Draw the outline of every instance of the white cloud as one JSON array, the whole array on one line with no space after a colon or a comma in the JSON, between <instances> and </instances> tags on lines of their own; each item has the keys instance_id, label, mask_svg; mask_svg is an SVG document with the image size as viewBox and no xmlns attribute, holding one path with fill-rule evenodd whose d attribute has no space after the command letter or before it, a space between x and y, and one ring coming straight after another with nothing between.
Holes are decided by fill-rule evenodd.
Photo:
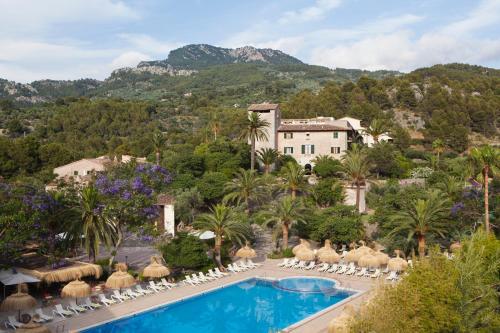
<instances>
[{"instance_id":1,"label":"white cloud","mask_svg":"<svg viewBox=\"0 0 500 333\"><path fill-rule=\"evenodd\" d=\"M148 35L144 34L120 34L117 36L129 43L131 47L141 51L160 56L162 59L167 57L167 56L170 51L183 45L182 43L176 42L161 41L154 38Z\"/></svg>"},{"instance_id":2,"label":"white cloud","mask_svg":"<svg viewBox=\"0 0 500 333\"><path fill-rule=\"evenodd\" d=\"M357 36L355 34L332 47L325 46L312 48L309 60L313 63L334 67L361 68L370 70L387 69L409 71L419 67L432 65L438 63L462 62L473 63L484 63L500 60L500 38L489 39L475 36L474 32L497 24L500 18L500 1L487 0L483 2L464 19L458 20L438 29L417 36L405 26L414 22L419 22L420 18L409 15L400 18L387 19L385 23L373 25L374 29L359 32ZM402 30L390 28L399 25Z\"/></svg>"},{"instance_id":3,"label":"white cloud","mask_svg":"<svg viewBox=\"0 0 500 333\"><path fill-rule=\"evenodd\" d=\"M112 60L111 65L112 68L135 67L140 61L144 61L151 60L151 58L149 55L139 52L132 51L128 51L119 55L119 56Z\"/></svg>"},{"instance_id":4,"label":"white cloud","mask_svg":"<svg viewBox=\"0 0 500 333\"><path fill-rule=\"evenodd\" d=\"M103 0L19 0L14 1L8 0L0 0L0 35L6 36L21 35L28 33L38 35L52 29L56 29L60 24L69 23L85 23L94 24L98 22L103 23L108 23L112 20L134 20L140 18L140 14L135 10L127 5L123 1Z\"/></svg>"},{"instance_id":5,"label":"white cloud","mask_svg":"<svg viewBox=\"0 0 500 333\"><path fill-rule=\"evenodd\" d=\"M314 6L305 7L295 11L286 11L283 15L278 21L280 24L284 24L313 21L315 20L322 19L325 15L325 14L337 7L341 4L341 0L316 0Z\"/></svg>"}]
</instances>

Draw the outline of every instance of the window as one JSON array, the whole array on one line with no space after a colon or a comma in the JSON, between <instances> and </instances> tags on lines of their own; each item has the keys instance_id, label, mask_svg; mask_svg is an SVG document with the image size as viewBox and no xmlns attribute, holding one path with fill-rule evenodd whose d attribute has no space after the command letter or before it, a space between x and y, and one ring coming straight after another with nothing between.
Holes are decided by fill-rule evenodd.
<instances>
[{"instance_id":1,"label":"window","mask_svg":"<svg viewBox=\"0 0 500 333\"><path fill-rule=\"evenodd\" d=\"M334 131L333 133L333 137L334 139L338 139L339 135L338 131Z\"/></svg>"},{"instance_id":2,"label":"window","mask_svg":"<svg viewBox=\"0 0 500 333\"><path fill-rule=\"evenodd\" d=\"M76 170L72 173L76 176L78 175L78 171Z\"/></svg>"},{"instance_id":3,"label":"window","mask_svg":"<svg viewBox=\"0 0 500 333\"><path fill-rule=\"evenodd\" d=\"M340 147L331 147L331 153L334 154L340 154Z\"/></svg>"},{"instance_id":4,"label":"window","mask_svg":"<svg viewBox=\"0 0 500 333\"><path fill-rule=\"evenodd\" d=\"M284 154L293 154L293 147L284 147Z\"/></svg>"},{"instance_id":5,"label":"window","mask_svg":"<svg viewBox=\"0 0 500 333\"><path fill-rule=\"evenodd\" d=\"M284 138L287 139L292 139L293 137L293 132L285 132L284 134Z\"/></svg>"},{"instance_id":6,"label":"window","mask_svg":"<svg viewBox=\"0 0 500 333\"><path fill-rule=\"evenodd\" d=\"M307 145L303 145L301 146L301 150L302 154L307 155L314 154L314 145L308 144Z\"/></svg>"}]
</instances>

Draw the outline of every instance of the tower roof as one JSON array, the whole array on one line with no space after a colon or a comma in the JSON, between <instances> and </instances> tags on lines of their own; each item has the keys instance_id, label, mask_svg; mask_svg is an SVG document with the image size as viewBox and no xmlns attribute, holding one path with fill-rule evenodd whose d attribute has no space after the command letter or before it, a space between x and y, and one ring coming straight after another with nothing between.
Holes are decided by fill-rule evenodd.
<instances>
[{"instance_id":1,"label":"tower roof","mask_svg":"<svg viewBox=\"0 0 500 333\"><path fill-rule=\"evenodd\" d=\"M263 103L259 103L261 104L252 104L248 107L248 111L261 111L276 110L279 106L279 104Z\"/></svg>"}]
</instances>

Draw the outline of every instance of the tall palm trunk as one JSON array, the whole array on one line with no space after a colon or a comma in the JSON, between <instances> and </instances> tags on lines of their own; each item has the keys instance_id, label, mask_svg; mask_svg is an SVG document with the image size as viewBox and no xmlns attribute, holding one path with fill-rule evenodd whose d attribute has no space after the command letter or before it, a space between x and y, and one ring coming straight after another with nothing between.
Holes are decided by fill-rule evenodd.
<instances>
[{"instance_id":1,"label":"tall palm trunk","mask_svg":"<svg viewBox=\"0 0 500 333\"><path fill-rule=\"evenodd\" d=\"M297 190L296 188L292 188L291 191L291 195L292 199L295 199L296 198L296 194Z\"/></svg>"},{"instance_id":2,"label":"tall palm trunk","mask_svg":"<svg viewBox=\"0 0 500 333\"><path fill-rule=\"evenodd\" d=\"M282 250L284 250L288 248L288 242L289 232L289 228L287 223L283 223L282 228L283 239Z\"/></svg>"},{"instance_id":3,"label":"tall palm trunk","mask_svg":"<svg viewBox=\"0 0 500 333\"><path fill-rule=\"evenodd\" d=\"M356 207L358 212L359 212L360 206L360 197L361 185L358 183L356 183Z\"/></svg>"},{"instance_id":4,"label":"tall palm trunk","mask_svg":"<svg viewBox=\"0 0 500 333\"><path fill-rule=\"evenodd\" d=\"M425 235L419 234L418 237L418 249L419 255L422 259L425 255L425 248L426 246Z\"/></svg>"},{"instance_id":5,"label":"tall palm trunk","mask_svg":"<svg viewBox=\"0 0 500 333\"><path fill-rule=\"evenodd\" d=\"M252 135L251 142L251 170L254 170L255 160L255 145L256 145L255 141L255 137L253 136Z\"/></svg>"},{"instance_id":6,"label":"tall palm trunk","mask_svg":"<svg viewBox=\"0 0 500 333\"><path fill-rule=\"evenodd\" d=\"M160 163L160 152L158 149L156 152L156 164L159 165Z\"/></svg>"},{"instance_id":7,"label":"tall palm trunk","mask_svg":"<svg viewBox=\"0 0 500 333\"><path fill-rule=\"evenodd\" d=\"M485 227L486 233L489 233L490 229L489 218L489 174L488 176L489 171L489 167L485 165L484 170L484 199L485 219Z\"/></svg>"},{"instance_id":8,"label":"tall palm trunk","mask_svg":"<svg viewBox=\"0 0 500 333\"><path fill-rule=\"evenodd\" d=\"M268 174L270 169L270 165L269 164L265 164L264 167L264 173L267 174Z\"/></svg>"},{"instance_id":9,"label":"tall palm trunk","mask_svg":"<svg viewBox=\"0 0 500 333\"><path fill-rule=\"evenodd\" d=\"M221 256L222 238L221 236L217 236L215 240L215 249L214 247L215 253L215 258L218 266L221 270L223 268Z\"/></svg>"}]
</instances>

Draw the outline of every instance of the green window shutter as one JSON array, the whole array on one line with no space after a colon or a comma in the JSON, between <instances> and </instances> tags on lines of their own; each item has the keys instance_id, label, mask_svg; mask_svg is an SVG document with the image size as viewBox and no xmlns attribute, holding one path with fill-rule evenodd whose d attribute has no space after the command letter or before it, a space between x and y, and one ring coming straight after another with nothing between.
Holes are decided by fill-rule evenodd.
<instances>
[{"instance_id":1,"label":"green window shutter","mask_svg":"<svg viewBox=\"0 0 500 333\"><path fill-rule=\"evenodd\" d=\"M304 154L305 154L305 145L302 145L301 148L301 153Z\"/></svg>"},{"instance_id":2,"label":"green window shutter","mask_svg":"<svg viewBox=\"0 0 500 333\"><path fill-rule=\"evenodd\" d=\"M311 154L314 154L314 145L311 145Z\"/></svg>"}]
</instances>

